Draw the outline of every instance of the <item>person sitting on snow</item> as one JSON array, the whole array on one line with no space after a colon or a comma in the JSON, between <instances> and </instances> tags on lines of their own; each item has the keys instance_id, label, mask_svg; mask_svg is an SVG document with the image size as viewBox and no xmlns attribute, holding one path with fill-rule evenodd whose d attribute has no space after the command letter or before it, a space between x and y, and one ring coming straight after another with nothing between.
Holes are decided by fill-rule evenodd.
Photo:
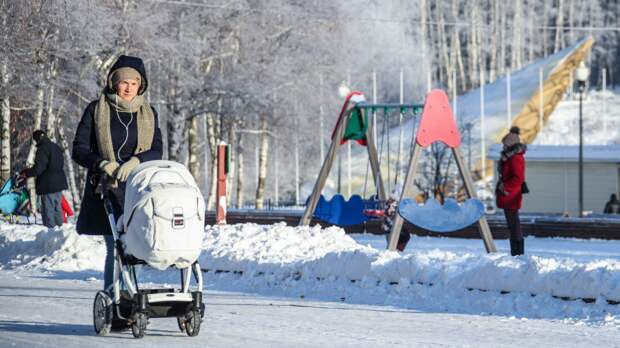
<instances>
[{"instance_id":1,"label":"person sitting on snow","mask_svg":"<svg viewBox=\"0 0 620 348\"><path fill-rule=\"evenodd\" d=\"M383 219L381 226L382 230L386 235L386 240L389 245L389 238L394 222L397 212L398 202L397 198L400 194L400 187L397 185L392 192L386 202L386 205L384 210ZM401 252L405 249L407 244L410 239L410 233L402 226L397 244L397 250Z\"/></svg>"}]
</instances>

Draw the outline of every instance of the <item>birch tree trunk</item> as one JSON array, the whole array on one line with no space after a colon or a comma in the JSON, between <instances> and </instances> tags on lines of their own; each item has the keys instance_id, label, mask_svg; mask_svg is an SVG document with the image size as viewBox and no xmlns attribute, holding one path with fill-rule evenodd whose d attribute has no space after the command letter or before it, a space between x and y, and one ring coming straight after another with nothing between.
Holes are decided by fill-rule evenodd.
<instances>
[{"instance_id":1,"label":"birch tree trunk","mask_svg":"<svg viewBox=\"0 0 620 348\"><path fill-rule=\"evenodd\" d=\"M244 178L243 174L244 170L243 145L243 135L239 133L238 140L236 145L237 151L237 156L236 160L237 162L236 199L235 205L238 209L243 207L243 200Z\"/></svg>"},{"instance_id":2,"label":"birch tree trunk","mask_svg":"<svg viewBox=\"0 0 620 348\"><path fill-rule=\"evenodd\" d=\"M178 63L171 62L170 80L169 82L171 86L169 90L168 101L168 111L169 109L167 124L168 157L169 160L174 161L179 161L180 159L181 147L184 131L183 127L185 123L179 110L180 97L179 82L180 67Z\"/></svg>"},{"instance_id":3,"label":"birch tree trunk","mask_svg":"<svg viewBox=\"0 0 620 348\"><path fill-rule=\"evenodd\" d=\"M514 29L513 33L512 50L510 65L511 69L520 69L522 64L523 36L522 29L522 4L519 0L514 3L514 13L512 29L513 27Z\"/></svg>"},{"instance_id":4,"label":"birch tree trunk","mask_svg":"<svg viewBox=\"0 0 620 348\"><path fill-rule=\"evenodd\" d=\"M439 18L439 39L441 46L443 65L445 68L445 73L446 79L444 80L442 75L440 81L447 81L448 90L452 91L453 87L452 84L453 82L451 77L453 72L453 63L449 51L447 35L446 34L444 17L442 8L437 9Z\"/></svg>"},{"instance_id":5,"label":"birch tree trunk","mask_svg":"<svg viewBox=\"0 0 620 348\"><path fill-rule=\"evenodd\" d=\"M198 159L200 154L199 137L199 129L198 116L192 117L188 131L188 164L189 170L196 182L200 182L200 164Z\"/></svg>"},{"instance_id":6,"label":"birch tree trunk","mask_svg":"<svg viewBox=\"0 0 620 348\"><path fill-rule=\"evenodd\" d=\"M77 188L76 181L76 175L73 162L71 156L71 152L69 148L69 145L64 132L64 126L63 126L60 118L58 118L58 133L61 147L63 151L66 166L68 171L67 175L69 183L69 187L72 197L74 210L78 212L81 205L81 199Z\"/></svg>"},{"instance_id":7,"label":"birch tree trunk","mask_svg":"<svg viewBox=\"0 0 620 348\"><path fill-rule=\"evenodd\" d=\"M10 101L8 93L8 89L9 77L6 62L3 61L0 67L0 87L1 85L0 94L0 120L1 124L0 129L0 140L1 144L0 157L0 178L5 182L11 175L11 155L10 132Z\"/></svg>"},{"instance_id":8,"label":"birch tree trunk","mask_svg":"<svg viewBox=\"0 0 620 348\"><path fill-rule=\"evenodd\" d=\"M431 60L429 56L429 50L430 48L427 39L427 25L426 0L420 0L420 18L421 16L420 25L421 35L423 55L423 60L424 64L423 69L426 72L430 70L430 62Z\"/></svg>"},{"instance_id":9,"label":"birch tree trunk","mask_svg":"<svg viewBox=\"0 0 620 348\"><path fill-rule=\"evenodd\" d=\"M45 114L46 116L46 134L48 138L54 142L56 141L55 133L56 125L56 115L53 111L54 98L55 88L53 81L57 73L56 66L55 62L53 61L50 66L47 79L49 87L48 90L47 106Z\"/></svg>"},{"instance_id":10,"label":"birch tree trunk","mask_svg":"<svg viewBox=\"0 0 620 348\"><path fill-rule=\"evenodd\" d=\"M493 32L490 36L490 45L491 49L489 65L489 72L488 77L489 81L493 81L495 78L499 64L497 57L498 55L498 47L501 43L498 42L498 30L500 30L499 9L499 1L494 1L492 6L491 13L491 26ZM484 61L484 59L481 60Z\"/></svg>"},{"instance_id":11,"label":"birch tree trunk","mask_svg":"<svg viewBox=\"0 0 620 348\"><path fill-rule=\"evenodd\" d=\"M470 77L470 86L478 85L476 84L479 79L479 72L478 70L480 66L479 60L480 60L479 54L478 35L479 28L478 13L478 1L474 0L470 6L471 16L473 24L470 28L468 48L469 48L468 61L468 70L471 72Z\"/></svg>"},{"instance_id":12,"label":"birch tree trunk","mask_svg":"<svg viewBox=\"0 0 620 348\"><path fill-rule=\"evenodd\" d=\"M217 135L218 124L216 114L210 113L205 116L206 121L207 141L209 145L209 151L211 156L210 175L210 181L208 197L207 202L207 210L213 209L215 202L216 189L217 179L217 154L218 134Z\"/></svg>"},{"instance_id":13,"label":"birch tree trunk","mask_svg":"<svg viewBox=\"0 0 620 348\"><path fill-rule=\"evenodd\" d=\"M34 118L33 131L41 128L42 119L44 104L44 89L42 85L39 85L38 90L37 88L36 103L37 103L36 110L34 114ZM38 211L37 207L37 203L35 187L34 178L30 178L27 182L27 186L30 194L30 198L31 208L34 215ZM26 167L33 167L36 151L36 143L31 139L31 144L29 150L26 165Z\"/></svg>"},{"instance_id":14,"label":"birch tree trunk","mask_svg":"<svg viewBox=\"0 0 620 348\"><path fill-rule=\"evenodd\" d=\"M527 8L528 28L528 51L527 60L528 62L533 60L534 56L534 47L535 43L534 36L534 27L533 29L534 24L532 4L531 5L528 0L528 3L526 7Z\"/></svg>"},{"instance_id":15,"label":"birch tree trunk","mask_svg":"<svg viewBox=\"0 0 620 348\"><path fill-rule=\"evenodd\" d=\"M500 38L499 42L500 48L499 58L497 63L497 71L496 76L500 76L505 73L506 63L507 58L506 55L506 48L508 47L509 43L506 39L506 28L507 14L506 16L507 9L507 5L503 2L498 2L498 12L499 10L498 18L499 20L498 25L498 29L500 33ZM519 30L518 28L514 28L514 30ZM511 46L514 44L510 43Z\"/></svg>"},{"instance_id":16,"label":"birch tree trunk","mask_svg":"<svg viewBox=\"0 0 620 348\"><path fill-rule=\"evenodd\" d=\"M264 209L265 191L265 186L267 173L268 151L268 146L267 121L266 116L263 116L261 122L261 128L259 156L259 172L257 188L256 193L256 200L255 205L257 209Z\"/></svg>"},{"instance_id":17,"label":"birch tree trunk","mask_svg":"<svg viewBox=\"0 0 620 348\"><path fill-rule=\"evenodd\" d=\"M461 86L461 90L465 91L467 87L466 82L465 68L464 64L461 45L459 27L454 25L454 45L453 49L456 55L456 60L457 70L460 78ZM459 17L459 13L458 4L457 0L453 0L452 7L454 21L458 22ZM455 87L458 94L458 82Z\"/></svg>"},{"instance_id":18,"label":"birch tree trunk","mask_svg":"<svg viewBox=\"0 0 620 348\"><path fill-rule=\"evenodd\" d=\"M235 165L236 157L236 149L235 145L237 141L238 134L237 133L238 126L236 121L231 121L228 136L228 143L231 149L229 161L230 165L229 171L227 174L227 187L227 191L229 194L230 199L229 200L232 205L233 187L236 179L235 175L236 175Z\"/></svg>"},{"instance_id":19,"label":"birch tree trunk","mask_svg":"<svg viewBox=\"0 0 620 348\"><path fill-rule=\"evenodd\" d=\"M564 46L563 41L563 30L564 14L563 16L564 10L564 0L558 0L556 20L555 24L556 28L555 42L554 49L554 53L560 51Z\"/></svg>"}]
</instances>

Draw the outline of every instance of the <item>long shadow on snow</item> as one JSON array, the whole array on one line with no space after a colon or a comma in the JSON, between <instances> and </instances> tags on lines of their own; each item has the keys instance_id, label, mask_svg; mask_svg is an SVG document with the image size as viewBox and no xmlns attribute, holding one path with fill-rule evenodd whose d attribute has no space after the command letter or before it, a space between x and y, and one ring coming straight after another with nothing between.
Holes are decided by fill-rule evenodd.
<instances>
[{"instance_id":1,"label":"long shadow on snow","mask_svg":"<svg viewBox=\"0 0 620 348\"><path fill-rule=\"evenodd\" d=\"M31 333L49 335L62 335L85 336L93 336L94 333L92 325L85 325L62 323L26 322L0 320L0 331Z\"/></svg>"}]
</instances>

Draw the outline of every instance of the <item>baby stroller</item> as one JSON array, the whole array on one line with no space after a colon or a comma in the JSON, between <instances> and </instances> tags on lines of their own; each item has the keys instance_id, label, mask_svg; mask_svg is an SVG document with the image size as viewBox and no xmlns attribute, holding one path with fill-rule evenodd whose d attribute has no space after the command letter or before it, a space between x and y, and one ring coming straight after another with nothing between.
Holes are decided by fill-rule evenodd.
<instances>
[{"instance_id":1,"label":"baby stroller","mask_svg":"<svg viewBox=\"0 0 620 348\"><path fill-rule=\"evenodd\" d=\"M183 165L168 161L151 161L140 164L128 178L125 195L124 214L116 222L112 209L110 186L105 179L100 181L100 190L115 242L115 260L112 291L99 291L96 295L93 309L94 329L99 336L107 335L112 330L121 330L131 328L134 338L144 337L149 318L176 317L179 328L190 336L198 335L205 308L202 298L202 273L197 261L202 248L205 212L204 200L192 176ZM161 271L173 266L180 270L181 288L160 288L152 289L140 288L133 267L142 263ZM191 272L194 276L196 288L190 291ZM121 278L126 289L121 290Z\"/></svg>"},{"instance_id":2,"label":"baby stroller","mask_svg":"<svg viewBox=\"0 0 620 348\"><path fill-rule=\"evenodd\" d=\"M15 215L20 214L27 215L27 208L29 201L29 195L25 185L25 180L20 178L18 175L14 175L5 182L0 190L0 212L4 215L10 216L12 222Z\"/></svg>"}]
</instances>

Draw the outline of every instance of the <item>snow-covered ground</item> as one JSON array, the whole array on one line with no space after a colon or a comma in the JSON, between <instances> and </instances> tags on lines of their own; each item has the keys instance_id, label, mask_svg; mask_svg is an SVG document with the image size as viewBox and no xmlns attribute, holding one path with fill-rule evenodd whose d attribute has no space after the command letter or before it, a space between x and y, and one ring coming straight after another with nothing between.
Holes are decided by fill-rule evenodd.
<instances>
[{"instance_id":1,"label":"snow-covered ground","mask_svg":"<svg viewBox=\"0 0 620 348\"><path fill-rule=\"evenodd\" d=\"M526 255L514 258L506 254L507 241L497 241L499 253L486 255L481 241L446 238L413 237L406 253L386 252L384 236L360 235L348 236L339 228L288 227L281 224L269 226L247 224L207 228L200 261L203 268L228 272L206 272L206 324L198 342L216 346L519 346L619 346L620 306L607 303L620 300L620 241L527 238ZM72 225L50 230L37 226L1 224L0 230L0 346L62 346L104 345L124 337L131 344L130 333L115 334L109 340L92 337L91 305L95 290L101 286L104 247L101 238L76 235ZM179 346L192 344L192 340L176 332L174 320L153 319L144 342ZM158 284L177 284L179 275L175 271L160 272L144 269L139 273L142 282ZM576 298L594 299L590 304Z\"/></svg>"}]
</instances>

